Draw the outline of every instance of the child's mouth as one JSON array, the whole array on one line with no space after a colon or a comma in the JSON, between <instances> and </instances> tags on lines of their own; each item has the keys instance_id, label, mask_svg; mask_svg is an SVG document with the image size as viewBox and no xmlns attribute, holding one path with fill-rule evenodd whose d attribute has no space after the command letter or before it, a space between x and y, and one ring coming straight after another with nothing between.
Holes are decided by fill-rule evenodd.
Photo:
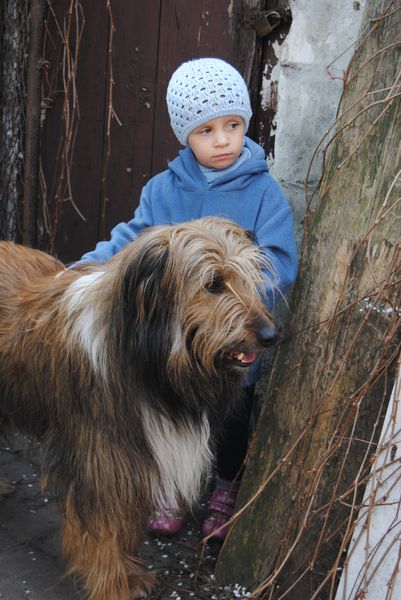
<instances>
[{"instance_id":1,"label":"child's mouth","mask_svg":"<svg viewBox=\"0 0 401 600\"><path fill-rule=\"evenodd\" d=\"M224 154L217 155L213 158L221 160L229 158L231 158L232 154L231 153L228 153Z\"/></svg>"}]
</instances>

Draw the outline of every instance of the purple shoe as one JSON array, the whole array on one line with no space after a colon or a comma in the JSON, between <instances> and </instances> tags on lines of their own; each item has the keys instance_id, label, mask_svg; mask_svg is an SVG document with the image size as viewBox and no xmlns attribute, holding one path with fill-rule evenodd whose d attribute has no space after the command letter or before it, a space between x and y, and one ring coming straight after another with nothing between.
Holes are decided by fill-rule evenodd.
<instances>
[{"instance_id":1,"label":"purple shoe","mask_svg":"<svg viewBox=\"0 0 401 600\"><path fill-rule=\"evenodd\" d=\"M238 485L233 484L224 480L220 480L210 499L208 506L209 513L202 526L202 532L204 537L211 536L209 539L220 542L224 541L229 529L226 524L234 512L234 507L238 491ZM220 486L224 486L225 489L221 489Z\"/></svg>"},{"instance_id":2,"label":"purple shoe","mask_svg":"<svg viewBox=\"0 0 401 600\"><path fill-rule=\"evenodd\" d=\"M148 519L147 524L147 528L151 533L169 536L174 535L179 532L183 525L185 516L183 512L178 509L168 508L164 508L154 512Z\"/></svg>"}]
</instances>

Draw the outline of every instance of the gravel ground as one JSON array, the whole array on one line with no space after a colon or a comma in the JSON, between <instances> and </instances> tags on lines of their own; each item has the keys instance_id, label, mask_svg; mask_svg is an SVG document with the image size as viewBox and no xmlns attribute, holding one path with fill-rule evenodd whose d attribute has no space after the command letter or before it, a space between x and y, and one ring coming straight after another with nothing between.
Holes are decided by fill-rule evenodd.
<instances>
[{"instance_id":1,"label":"gravel ground","mask_svg":"<svg viewBox=\"0 0 401 600\"><path fill-rule=\"evenodd\" d=\"M0 535L0 598L6 600L76 600L82 597L72 580L63 576L64 565L60 555L58 536L60 519L51 496L40 493L39 480L39 470L34 450L26 438L16 435L0 448L0 479L13 483L15 490L1 500ZM213 572L219 550L219 544L202 545L200 528L207 501L207 494L194 513L189 516L182 531L172 538L145 536L139 552L146 569L156 572L159 586L151 596L151 600L227 600L249 597L248 593L236 584L228 588L217 587L213 577Z\"/></svg>"}]
</instances>

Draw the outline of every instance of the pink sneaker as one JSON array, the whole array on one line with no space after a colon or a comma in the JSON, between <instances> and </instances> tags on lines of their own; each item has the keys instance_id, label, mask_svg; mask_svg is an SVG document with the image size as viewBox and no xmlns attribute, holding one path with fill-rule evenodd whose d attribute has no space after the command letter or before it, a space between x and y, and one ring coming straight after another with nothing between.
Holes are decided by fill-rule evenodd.
<instances>
[{"instance_id":1,"label":"pink sneaker","mask_svg":"<svg viewBox=\"0 0 401 600\"><path fill-rule=\"evenodd\" d=\"M211 540L223 542L228 532L228 527L224 525L234 513L234 507L238 491L238 485L233 485L228 481L229 485L228 489L220 489L217 486L211 497L208 505L209 513L202 526L202 532L204 537L211 536Z\"/></svg>"},{"instance_id":2,"label":"pink sneaker","mask_svg":"<svg viewBox=\"0 0 401 600\"><path fill-rule=\"evenodd\" d=\"M178 509L168 508L164 508L157 511L148 518L147 524L147 528L151 533L169 536L176 534L183 526L185 514Z\"/></svg>"}]
</instances>

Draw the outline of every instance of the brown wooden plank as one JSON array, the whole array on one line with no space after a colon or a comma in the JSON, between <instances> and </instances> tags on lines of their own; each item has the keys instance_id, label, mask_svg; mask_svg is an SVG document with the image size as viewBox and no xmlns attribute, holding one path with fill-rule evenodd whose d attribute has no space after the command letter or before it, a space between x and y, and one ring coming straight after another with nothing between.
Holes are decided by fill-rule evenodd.
<instances>
[{"instance_id":1,"label":"brown wooden plank","mask_svg":"<svg viewBox=\"0 0 401 600\"><path fill-rule=\"evenodd\" d=\"M84 28L79 50L79 66L76 79L76 88L79 105L79 127L74 149L71 177L72 200L86 220L81 219L64 189L62 199L57 198L57 184L60 175L63 156L56 156L60 140L63 136L63 124L61 116L63 110L64 94L60 77L54 87L51 107L47 112L46 125L42 142L42 158L49 195L50 208L53 218L52 228L56 228L55 247L57 255L64 261L77 259L84 251L94 246L98 238L99 207L102 158L103 128L105 93L105 73L108 26L108 20L105 7L92 8L92 3L88 0L82 0L83 17L79 12L73 14L70 41L72 51L75 51L75 15L85 19ZM57 70L57 58L63 50L60 35L53 19L49 19L49 26L55 47L52 51L49 41L48 48L51 69ZM57 15L59 24L64 27L69 1L56 3ZM56 205L61 200L60 216L55 219ZM68 107L71 115L72 101Z\"/></svg>"},{"instance_id":2,"label":"brown wooden plank","mask_svg":"<svg viewBox=\"0 0 401 600\"><path fill-rule=\"evenodd\" d=\"M271 79L271 75L274 67L277 63L277 53L276 46L283 43L289 31L290 25L290 21L283 21L270 35L263 39L261 63L262 67L258 72L260 79L257 86L259 97L258 101L255 106L254 119L252 132L253 138L256 141L264 148L267 156L274 157L275 132L275 126L274 121L277 110L278 94L278 82ZM262 90L269 88L265 98L261 98Z\"/></svg>"},{"instance_id":3,"label":"brown wooden plank","mask_svg":"<svg viewBox=\"0 0 401 600\"><path fill-rule=\"evenodd\" d=\"M111 134L111 155L108 165L106 191L108 199L105 221L100 224L99 237L108 237L110 228L120 221L129 219L138 203L141 190L151 174L151 165L156 85L160 2L149 2L145 0L125 3L124 9L117 4L112 5L115 28L113 50L113 78L115 83L113 91L113 106L122 125L113 120ZM107 147L107 135L104 141ZM106 106L106 119L108 107Z\"/></svg>"},{"instance_id":4,"label":"brown wooden plank","mask_svg":"<svg viewBox=\"0 0 401 600\"><path fill-rule=\"evenodd\" d=\"M59 225L54 223L54 214L56 187L58 179L60 145L62 136L63 88L62 84L61 65L63 50L62 33L64 29L62 25L67 8L67 0L63 0L48 9L45 25L43 56L44 64L43 75L42 110L42 126L40 146L40 197L39 201L42 205L38 212L40 221L38 247L49 251L51 244L51 232Z\"/></svg>"},{"instance_id":5,"label":"brown wooden plank","mask_svg":"<svg viewBox=\"0 0 401 600\"><path fill-rule=\"evenodd\" d=\"M239 64L241 59L237 42L241 35L239 31L239 14L243 13L243 6L250 3L233 3L229 0L221 1L217 3L212 0L208 0L198 3L189 3L184 0L170 0L162 3L158 74L157 72L157 90L155 114L155 130L152 165L152 172L156 173L166 168L167 162L176 156L178 151L181 147L171 130L167 111L165 98L167 86L172 73L181 63L192 58L211 56L219 57L231 63L244 73L245 69L244 64ZM254 31L248 23L251 38L255 38Z\"/></svg>"}]
</instances>

